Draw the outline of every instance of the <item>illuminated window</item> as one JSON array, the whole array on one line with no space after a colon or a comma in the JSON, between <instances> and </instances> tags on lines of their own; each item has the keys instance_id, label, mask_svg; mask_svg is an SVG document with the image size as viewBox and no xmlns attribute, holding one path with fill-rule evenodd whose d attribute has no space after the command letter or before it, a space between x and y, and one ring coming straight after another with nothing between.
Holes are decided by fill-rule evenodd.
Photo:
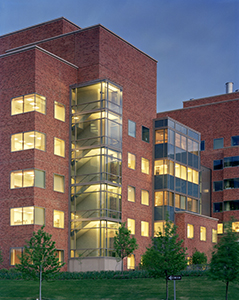
<instances>
[{"instance_id":1,"label":"illuminated window","mask_svg":"<svg viewBox=\"0 0 239 300\"><path fill-rule=\"evenodd\" d=\"M206 241L206 227L200 226L200 240L202 241Z\"/></svg>"},{"instance_id":2,"label":"illuminated window","mask_svg":"<svg viewBox=\"0 0 239 300\"><path fill-rule=\"evenodd\" d=\"M177 163L175 163L175 177L182 178L180 179L187 180L187 176L186 169L187 171L186 167Z\"/></svg>"},{"instance_id":3,"label":"illuminated window","mask_svg":"<svg viewBox=\"0 0 239 300\"><path fill-rule=\"evenodd\" d=\"M134 254L131 254L131 255L127 257L127 269L135 269L135 259Z\"/></svg>"},{"instance_id":4,"label":"illuminated window","mask_svg":"<svg viewBox=\"0 0 239 300\"><path fill-rule=\"evenodd\" d=\"M53 210L53 220L54 224L53 226L57 228L64 228L64 212L56 210Z\"/></svg>"},{"instance_id":5,"label":"illuminated window","mask_svg":"<svg viewBox=\"0 0 239 300\"><path fill-rule=\"evenodd\" d=\"M56 250L56 257L58 258L59 262L64 262L64 251L62 250Z\"/></svg>"},{"instance_id":6,"label":"illuminated window","mask_svg":"<svg viewBox=\"0 0 239 300\"><path fill-rule=\"evenodd\" d=\"M194 238L194 226L190 224L187 224L187 238L191 238L190 239Z\"/></svg>"},{"instance_id":7,"label":"illuminated window","mask_svg":"<svg viewBox=\"0 0 239 300\"><path fill-rule=\"evenodd\" d=\"M135 167L136 157L134 154L130 153L128 153L128 166L130 169L134 169L135 171Z\"/></svg>"},{"instance_id":8,"label":"illuminated window","mask_svg":"<svg viewBox=\"0 0 239 300\"><path fill-rule=\"evenodd\" d=\"M65 141L61 139L54 137L54 154L62 157L65 157Z\"/></svg>"},{"instance_id":9,"label":"illuminated window","mask_svg":"<svg viewBox=\"0 0 239 300\"><path fill-rule=\"evenodd\" d=\"M44 225L45 221L45 209L43 208L31 206L29 207L23 207L11 208L10 211L10 226L27 225L33 224L40 225Z\"/></svg>"},{"instance_id":10,"label":"illuminated window","mask_svg":"<svg viewBox=\"0 0 239 300\"><path fill-rule=\"evenodd\" d=\"M190 183L191 182L195 184L198 184L199 182L199 177L198 173L199 175L198 171L194 170L190 168L188 168L187 171L187 179Z\"/></svg>"},{"instance_id":11,"label":"illuminated window","mask_svg":"<svg viewBox=\"0 0 239 300\"><path fill-rule=\"evenodd\" d=\"M132 235L136 234L135 233L135 220L133 219L128 218L127 221L127 226L128 230L130 230Z\"/></svg>"},{"instance_id":12,"label":"illuminated window","mask_svg":"<svg viewBox=\"0 0 239 300\"><path fill-rule=\"evenodd\" d=\"M54 118L59 120L65 122L65 107L64 105L59 103L55 101L54 104Z\"/></svg>"},{"instance_id":13,"label":"illuminated window","mask_svg":"<svg viewBox=\"0 0 239 300\"><path fill-rule=\"evenodd\" d=\"M147 174L149 174L149 160L145 158L142 157L141 160L141 172Z\"/></svg>"},{"instance_id":14,"label":"illuminated window","mask_svg":"<svg viewBox=\"0 0 239 300\"><path fill-rule=\"evenodd\" d=\"M218 225L217 223L217 234L223 234L223 223L219 223Z\"/></svg>"},{"instance_id":15,"label":"illuminated window","mask_svg":"<svg viewBox=\"0 0 239 300\"><path fill-rule=\"evenodd\" d=\"M21 257L23 253L23 249L25 248L21 247L18 247L16 248L11 248L10 251L10 265L13 266L20 263L20 258L18 257Z\"/></svg>"},{"instance_id":16,"label":"illuminated window","mask_svg":"<svg viewBox=\"0 0 239 300\"><path fill-rule=\"evenodd\" d=\"M212 229L212 243L217 243L217 230L216 229Z\"/></svg>"},{"instance_id":17,"label":"illuminated window","mask_svg":"<svg viewBox=\"0 0 239 300\"><path fill-rule=\"evenodd\" d=\"M236 232L239 232L239 222L232 222L232 230Z\"/></svg>"},{"instance_id":18,"label":"illuminated window","mask_svg":"<svg viewBox=\"0 0 239 300\"><path fill-rule=\"evenodd\" d=\"M54 191L60 192L64 193L64 176L60 175L54 174Z\"/></svg>"},{"instance_id":19,"label":"illuminated window","mask_svg":"<svg viewBox=\"0 0 239 300\"><path fill-rule=\"evenodd\" d=\"M168 130L166 129L162 129L160 130L156 130L155 133L155 144L167 143L168 141Z\"/></svg>"},{"instance_id":20,"label":"illuminated window","mask_svg":"<svg viewBox=\"0 0 239 300\"><path fill-rule=\"evenodd\" d=\"M36 170L32 169L33 170L20 170L11 172L11 189L18 188L30 187L34 186L36 187L45 188L45 172L40 170Z\"/></svg>"},{"instance_id":21,"label":"illuminated window","mask_svg":"<svg viewBox=\"0 0 239 300\"><path fill-rule=\"evenodd\" d=\"M31 131L29 132L13 134L11 137L11 150L12 152L30 149L34 149L33 148L45 151L45 134L35 131Z\"/></svg>"},{"instance_id":22,"label":"illuminated window","mask_svg":"<svg viewBox=\"0 0 239 300\"><path fill-rule=\"evenodd\" d=\"M149 192L146 190L141 190L141 204L145 205L149 205Z\"/></svg>"},{"instance_id":23,"label":"illuminated window","mask_svg":"<svg viewBox=\"0 0 239 300\"><path fill-rule=\"evenodd\" d=\"M130 120L128 120L128 135L134 137L136 136L136 123Z\"/></svg>"},{"instance_id":24,"label":"illuminated window","mask_svg":"<svg viewBox=\"0 0 239 300\"><path fill-rule=\"evenodd\" d=\"M157 191L159 192L155 192L155 206L160 206L165 205L174 206L174 194L172 192L164 191Z\"/></svg>"},{"instance_id":25,"label":"illuminated window","mask_svg":"<svg viewBox=\"0 0 239 300\"><path fill-rule=\"evenodd\" d=\"M166 222L164 221L157 221L159 222L154 222L154 236L158 236L157 235L160 231L164 236L164 227Z\"/></svg>"},{"instance_id":26,"label":"illuminated window","mask_svg":"<svg viewBox=\"0 0 239 300\"><path fill-rule=\"evenodd\" d=\"M141 236L143 236L148 237L149 235L149 223L144 221L141 221Z\"/></svg>"},{"instance_id":27,"label":"illuminated window","mask_svg":"<svg viewBox=\"0 0 239 300\"><path fill-rule=\"evenodd\" d=\"M169 160L156 160L154 163L154 175L162 175L167 174L174 175L174 162L173 162Z\"/></svg>"},{"instance_id":28,"label":"illuminated window","mask_svg":"<svg viewBox=\"0 0 239 300\"><path fill-rule=\"evenodd\" d=\"M131 186L128 186L128 201L133 202L135 202L135 188Z\"/></svg>"},{"instance_id":29,"label":"illuminated window","mask_svg":"<svg viewBox=\"0 0 239 300\"><path fill-rule=\"evenodd\" d=\"M29 94L31 95L27 95L18 97L12 99L11 104L11 115L15 115L24 113L29 112L35 111L45 114L46 98L37 94Z\"/></svg>"}]
</instances>

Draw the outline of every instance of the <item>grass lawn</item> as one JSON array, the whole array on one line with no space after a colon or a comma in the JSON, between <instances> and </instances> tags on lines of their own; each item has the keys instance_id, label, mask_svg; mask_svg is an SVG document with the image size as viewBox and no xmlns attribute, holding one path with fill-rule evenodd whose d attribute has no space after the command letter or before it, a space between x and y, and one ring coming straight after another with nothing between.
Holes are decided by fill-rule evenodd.
<instances>
[{"instance_id":1,"label":"grass lawn","mask_svg":"<svg viewBox=\"0 0 239 300\"><path fill-rule=\"evenodd\" d=\"M95 299L108 300L122 300L126 299L135 300L160 300L165 299L165 281L161 279L140 279L124 280L126 279L116 280L111 279L105 280L86 280L71 280L48 282L43 282L42 295L42 299L47 300L76 300L80 299L87 300ZM212 281L206 277L183 277L182 281L176 281L177 296L177 300L225 300L225 284L218 281ZM21 300L36 300L38 297L38 283L33 281L15 280L5 280L0 280L0 300L8 300L12 299ZM237 284L229 284L229 300L235 300L239 299L239 283ZM174 300L173 281L169 283L169 299Z\"/></svg>"}]
</instances>

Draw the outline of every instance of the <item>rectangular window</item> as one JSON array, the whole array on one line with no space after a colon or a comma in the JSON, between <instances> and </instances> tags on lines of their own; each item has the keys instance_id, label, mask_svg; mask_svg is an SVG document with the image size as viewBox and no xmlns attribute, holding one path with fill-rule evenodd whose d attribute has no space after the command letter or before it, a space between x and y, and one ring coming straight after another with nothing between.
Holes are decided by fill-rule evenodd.
<instances>
[{"instance_id":1,"label":"rectangular window","mask_svg":"<svg viewBox=\"0 0 239 300\"><path fill-rule=\"evenodd\" d=\"M213 212L215 213L224 211L223 210L223 203L221 202L217 202L219 203L213 203Z\"/></svg>"},{"instance_id":2,"label":"rectangular window","mask_svg":"<svg viewBox=\"0 0 239 300\"><path fill-rule=\"evenodd\" d=\"M45 188L45 172L40 170L36 170L32 169L34 170L20 170L11 172L11 189L29 187L34 187L32 186L43 188Z\"/></svg>"},{"instance_id":3,"label":"rectangular window","mask_svg":"<svg viewBox=\"0 0 239 300\"><path fill-rule=\"evenodd\" d=\"M239 156L234 156L232 157L225 157L224 160L224 167L235 167L239 166Z\"/></svg>"},{"instance_id":4,"label":"rectangular window","mask_svg":"<svg viewBox=\"0 0 239 300\"><path fill-rule=\"evenodd\" d=\"M145 127L146 126L142 126L142 140L149 143L149 136L150 132L149 134L149 128Z\"/></svg>"},{"instance_id":5,"label":"rectangular window","mask_svg":"<svg viewBox=\"0 0 239 300\"><path fill-rule=\"evenodd\" d=\"M54 186L53 190L59 192L64 193L64 176L60 175L54 174Z\"/></svg>"},{"instance_id":6,"label":"rectangular window","mask_svg":"<svg viewBox=\"0 0 239 300\"><path fill-rule=\"evenodd\" d=\"M65 157L65 141L61 139L54 137L54 155L59 155L57 156Z\"/></svg>"},{"instance_id":7,"label":"rectangular window","mask_svg":"<svg viewBox=\"0 0 239 300\"><path fill-rule=\"evenodd\" d=\"M127 269L135 269L135 258L134 254L131 254L131 255L127 257Z\"/></svg>"},{"instance_id":8,"label":"rectangular window","mask_svg":"<svg viewBox=\"0 0 239 300\"><path fill-rule=\"evenodd\" d=\"M53 227L58 228L64 228L64 213L63 211L53 210Z\"/></svg>"},{"instance_id":9,"label":"rectangular window","mask_svg":"<svg viewBox=\"0 0 239 300\"><path fill-rule=\"evenodd\" d=\"M217 138L219 139L214 139L213 144L213 149L220 149L224 147L224 139L222 138Z\"/></svg>"},{"instance_id":10,"label":"rectangular window","mask_svg":"<svg viewBox=\"0 0 239 300\"><path fill-rule=\"evenodd\" d=\"M206 227L200 226L200 240L202 241L206 241Z\"/></svg>"},{"instance_id":11,"label":"rectangular window","mask_svg":"<svg viewBox=\"0 0 239 300\"><path fill-rule=\"evenodd\" d=\"M131 234L134 235L135 235L135 220L133 219L128 218L127 221L127 227L129 231L130 229Z\"/></svg>"},{"instance_id":12,"label":"rectangular window","mask_svg":"<svg viewBox=\"0 0 239 300\"><path fill-rule=\"evenodd\" d=\"M141 160L141 172L147 174L149 174L149 160L145 158L142 157Z\"/></svg>"},{"instance_id":13,"label":"rectangular window","mask_svg":"<svg viewBox=\"0 0 239 300\"><path fill-rule=\"evenodd\" d=\"M213 163L213 169L215 170L219 170L223 169L223 160L214 160Z\"/></svg>"},{"instance_id":14,"label":"rectangular window","mask_svg":"<svg viewBox=\"0 0 239 300\"><path fill-rule=\"evenodd\" d=\"M55 101L54 104L54 118L59 120L65 122L65 107L64 105L60 103Z\"/></svg>"},{"instance_id":15,"label":"rectangular window","mask_svg":"<svg viewBox=\"0 0 239 300\"><path fill-rule=\"evenodd\" d=\"M136 156L134 154L130 153L128 153L128 168L135 170L136 158Z\"/></svg>"},{"instance_id":16,"label":"rectangular window","mask_svg":"<svg viewBox=\"0 0 239 300\"><path fill-rule=\"evenodd\" d=\"M212 243L217 243L217 230L216 229L212 229Z\"/></svg>"},{"instance_id":17,"label":"rectangular window","mask_svg":"<svg viewBox=\"0 0 239 300\"><path fill-rule=\"evenodd\" d=\"M223 223L218 223L217 226L217 234L223 234Z\"/></svg>"},{"instance_id":18,"label":"rectangular window","mask_svg":"<svg viewBox=\"0 0 239 300\"><path fill-rule=\"evenodd\" d=\"M64 262L64 251L62 250L56 250L56 257L58 258L59 262Z\"/></svg>"},{"instance_id":19,"label":"rectangular window","mask_svg":"<svg viewBox=\"0 0 239 300\"><path fill-rule=\"evenodd\" d=\"M214 181L213 184L213 191L215 192L224 190L223 189L223 181Z\"/></svg>"},{"instance_id":20,"label":"rectangular window","mask_svg":"<svg viewBox=\"0 0 239 300\"><path fill-rule=\"evenodd\" d=\"M35 111L45 114L46 102L46 98L37 94L29 94L31 95L27 95L14 98L11 101L11 115L15 115L24 113L29 112Z\"/></svg>"},{"instance_id":21,"label":"rectangular window","mask_svg":"<svg viewBox=\"0 0 239 300\"><path fill-rule=\"evenodd\" d=\"M44 225L45 221L45 209L43 208L31 206L29 207L25 207L11 208L10 211L10 225L12 226L25 225L30 225L35 224L40 225ZM39 213L42 216L40 217L39 218Z\"/></svg>"},{"instance_id":22,"label":"rectangular window","mask_svg":"<svg viewBox=\"0 0 239 300\"><path fill-rule=\"evenodd\" d=\"M35 131L31 131L29 132L13 134L11 137L11 150L12 152L24 150L33 149L37 149L45 151L45 134Z\"/></svg>"},{"instance_id":23,"label":"rectangular window","mask_svg":"<svg viewBox=\"0 0 239 300\"><path fill-rule=\"evenodd\" d=\"M169 160L158 160L154 162L154 175L160 175L169 174L173 176L174 176L174 162Z\"/></svg>"},{"instance_id":24,"label":"rectangular window","mask_svg":"<svg viewBox=\"0 0 239 300\"><path fill-rule=\"evenodd\" d=\"M239 144L239 136L232 136L231 139L231 146L238 146Z\"/></svg>"},{"instance_id":25,"label":"rectangular window","mask_svg":"<svg viewBox=\"0 0 239 300\"><path fill-rule=\"evenodd\" d=\"M128 201L133 202L135 202L135 188L131 186L128 186Z\"/></svg>"},{"instance_id":26,"label":"rectangular window","mask_svg":"<svg viewBox=\"0 0 239 300\"><path fill-rule=\"evenodd\" d=\"M234 200L230 201L224 201L224 211L228 211L239 210L239 200Z\"/></svg>"},{"instance_id":27,"label":"rectangular window","mask_svg":"<svg viewBox=\"0 0 239 300\"><path fill-rule=\"evenodd\" d=\"M145 221L141 221L141 236L143 236L148 237L149 235L149 223Z\"/></svg>"},{"instance_id":28,"label":"rectangular window","mask_svg":"<svg viewBox=\"0 0 239 300\"><path fill-rule=\"evenodd\" d=\"M159 233L160 231L164 237L164 227L166 223L165 221L156 221L158 222L154 222L154 236L157 236Z\"/></svg>"},{"instance_id":29,"label":"rectangular window","mask_svg":"<svg viewBox=\"0 0 239 300\"><path fill-rule=\"evenodd\" d=\"M187 238L191 238L190 239L194 238L194 226L190 224L187 224Z\"/></svg>"},{"instance_id":30,"label":"rectangular window","mask_svg":"<svg viewBox=\"0 0 239 300\"><path fill-rule=\"evenodd\" d=\"M15 266L15 265L20 263L20 261L19 257L21 257L23 253L23 249L25 248L21 247L18 247L16 248L11 248L10 251L10 264L11 266Z\"/></svg>"},{"instance_id":31,"label":"rectangular window","mask_svg":"<svg viewBox=\"0 0 239 300\"><path fill-rule=\"evenodd\" d=\"M141 204L145 205L149 205L149 192L146 190L141 190Z\"/></svg>"},{"instance_id":32,"label":"rectangular window","mask_svg":"<svg viewBox=\"0 0 239 300\"><path fill-rule=\"evenodd\" d=\"M201 145L200 149L201 151L205 151L205 141L201 141Z\"/></svg>"},{"instance_id":33,"label":"rectangular window","mask_svg":"<svg viewBox=\"0 0 239 300\"><path fill-rule=\"evenodd\" d=\"M136 123L130 120L128 120L128 135L132 137L136 137Z\"/></svg>"},{"instance_id":34,"label":"rectangular window","mask_svg":"<svg viewBox=\"0 0 239 300\"><path fill-rule=\"evenodd\" d=\"M155 144L167 143L168 141L168 130L166 129L162 129L160 130L156 130L155 133Z\"/></svg>"},{"instance_id":35,"label":"rectangular window","mask_svg":"<svg viewBox=\"0 0 239 300\"><path fill-rule=\"evenodd\" d=\"M230 179L224 179L224 189L232 189L239 188L239 178L234 178Z\"/></svg>"},{"instance_id":36,"label":"rectangular window","mask_svg":"<svg viewBox=\"0 0 239 300\"><path fill-rule=\"evenodd\" d=\"M239 232L239 222L232 222L232 230L236 232Z\"/></svg>"}]
</instances>

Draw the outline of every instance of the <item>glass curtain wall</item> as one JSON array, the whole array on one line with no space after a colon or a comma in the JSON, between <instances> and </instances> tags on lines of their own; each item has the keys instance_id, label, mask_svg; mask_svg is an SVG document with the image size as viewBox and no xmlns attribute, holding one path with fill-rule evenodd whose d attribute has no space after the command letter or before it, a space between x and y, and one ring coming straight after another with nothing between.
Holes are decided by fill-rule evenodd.
<instances>
[{"instance_id":1,"label":"glass curtain wall","mask_svg":"<svg viewBox=\"0 0 239 300\"><path fill-rule=\"evenodd\" d=\"M101 81L89 85L73 88L71 94L72 113L71 154L71 257L86 257L113 256L113 238L118 227L121 217L121 174L122 152L122 90L117 86L107 81Z\"/></svg>"}]
</instances>

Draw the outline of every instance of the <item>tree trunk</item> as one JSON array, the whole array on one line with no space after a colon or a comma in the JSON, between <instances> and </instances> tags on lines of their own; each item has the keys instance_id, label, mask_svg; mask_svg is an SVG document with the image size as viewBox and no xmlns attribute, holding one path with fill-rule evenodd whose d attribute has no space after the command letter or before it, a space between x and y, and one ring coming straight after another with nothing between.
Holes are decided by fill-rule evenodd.
<instances>
[{"instance_id":1,"label":"tree trunk","mask_svg":"<svg viewBox=\"0 0 239 300\"><path fill-rule=\"evenodd\" d=\"M168 300L168 280L166 275L166 300Z\"/></svg>"},{"instance_id":2,"label":"tree trunk","mask_svg":"<svg viewBox=\"0 0 239 300\"><path fill-rule=\"evenodd\" d=\"M121 272L123 276L123 257L122 259Z\"/></svg>"},{"instance_id":3,"label":"tree trunk","mask_svg":"<svg viewBox=\"0 0 239 300\"><path fill-rule=\"evenodd\" d=\"M42 300L41 296L41 292L42 278L42 265L40 265L40 277L39 290L39 300Z\"/></svg>"},{"instance_id":4,"label":"tree trunk","mask_svg":"<svg viewBox=\"0 0 239 300\"><path fill-rule=\"evenodd\" d=\"M227 281L226 284L226 300L228 299L228 291L229 281Z\"/></svg>"}]
</instances>

